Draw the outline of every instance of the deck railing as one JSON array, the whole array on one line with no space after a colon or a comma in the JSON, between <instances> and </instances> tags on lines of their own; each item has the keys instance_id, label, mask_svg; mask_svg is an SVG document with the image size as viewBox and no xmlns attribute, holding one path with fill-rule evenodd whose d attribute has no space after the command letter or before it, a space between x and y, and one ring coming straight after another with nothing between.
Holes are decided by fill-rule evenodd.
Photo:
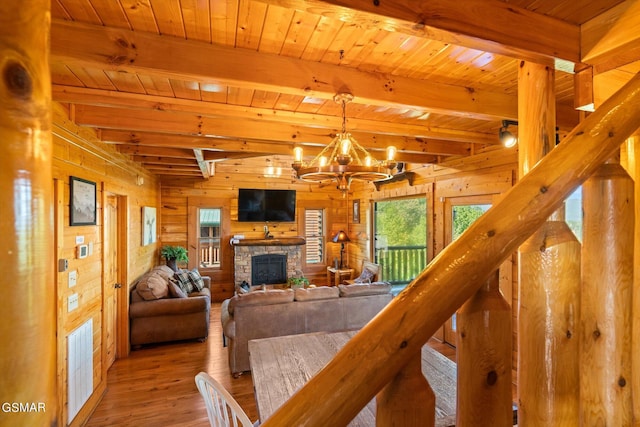
<instances>
[{"instance_id":1,"label":"deck railing","mask_svg":"<svg viewBox=\"0 0 640 427\"><path fill-rule=\"evenodd\" d=\"M418 276L426 266L427 262L427 249L423 246L388 246L388 247L376 249L375 260L381 267L381 279L390 283L396 289L400 290Z\"/></svg>"},{"instance_id":2,"label":"deck railing","mask_svg":"<svg viewBox=\"0 0 640 427\"><path fill-rule=\"evenodd\" d=\"M401 372L416 356L429 337L471 297L475 294L505 259L509 256L558 209L571 192L594 173L640 125L640 73L576 127L563 142L548 154L497 203L440 253L410 285L344 346L328 364L288 401L263 423L263 427L280 426L344 426L382 389L402 378ZM433 420L415 419L405 425L433 425ZM495 372L486 379L492 383L498 379Z\"/></svg>"}]
</instances>

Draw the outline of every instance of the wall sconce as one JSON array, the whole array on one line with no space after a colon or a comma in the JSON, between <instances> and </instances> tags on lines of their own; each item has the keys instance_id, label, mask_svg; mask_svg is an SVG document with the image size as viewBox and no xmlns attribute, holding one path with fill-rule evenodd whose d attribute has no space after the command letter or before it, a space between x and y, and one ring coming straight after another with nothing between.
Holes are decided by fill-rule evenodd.
<instances>
[{"instance_id":1,"label":"wall sconce","mask_svg":"<svg viewBox=\"0 0 640 427\"><path fill-rule=\"evenodd\" d=\"M513 125L517 126L518 122L514 120L502 120L502 126L499 132L499 139L504 146L508 148L515 146L517 143L517 139L511 132L507 130L509 125Z\"/></svg>"}]
</instances>

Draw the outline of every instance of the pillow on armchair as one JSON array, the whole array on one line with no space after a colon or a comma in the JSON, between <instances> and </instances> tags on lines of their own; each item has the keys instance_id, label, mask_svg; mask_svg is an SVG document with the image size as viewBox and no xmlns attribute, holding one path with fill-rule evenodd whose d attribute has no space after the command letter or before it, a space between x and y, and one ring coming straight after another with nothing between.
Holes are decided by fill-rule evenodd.
<instances>
[{"instance_id":1,"label":"pillow on armchair","mask_svg":"<svg viewBox=\"0 0 640 427\"><path fill-rule=\"evenodd\" d=\"M371 283L371 282L375 275L375 272L374 272L367 268L364 268L359 277L358 277L354 279L354 283Z\"/></svg>"}]
</instances>

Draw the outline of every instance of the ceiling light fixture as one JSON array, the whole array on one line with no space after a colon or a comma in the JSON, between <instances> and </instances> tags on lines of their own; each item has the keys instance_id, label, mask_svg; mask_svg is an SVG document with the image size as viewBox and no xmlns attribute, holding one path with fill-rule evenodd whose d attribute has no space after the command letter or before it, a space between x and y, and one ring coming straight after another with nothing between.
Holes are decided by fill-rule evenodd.
<instances>
[{"instance_id":1,"label":"ceiling light fixture","mask_svg":"<svg viewBox=\"0 0 640 427\"><path fill-rule=\"evenodd\" d=\"M499 132L499 138L501 142L504 146L508 148L512 147L516 145L518 140L512 133L507 130L509 125L518 125L518 122L514 120L502 120L502 126Z\"/></svg>"},{"instance_id":2,"label":"ceiling light fixture","mask_svg":"<svg viewBox=\"0 0 640 427\"><path fill-rule=\"evenodd\" d=\"M351 183L355 179L370 182L386 180L392 177L392 171L396 165L395 157L397 149L392 146L387 147L385 161L376 161L346 130L346 104L353 100L353 95L346 93L341 93L334 96L334 101L342 104L342 129L324 149L309 163L303 162L303 150L301 146L294 147L294 161L292 166L296 173L296 177L301 180L319 183L334 180L338 183L337 187L345 197Z\"/></svg>"}]
</instances>

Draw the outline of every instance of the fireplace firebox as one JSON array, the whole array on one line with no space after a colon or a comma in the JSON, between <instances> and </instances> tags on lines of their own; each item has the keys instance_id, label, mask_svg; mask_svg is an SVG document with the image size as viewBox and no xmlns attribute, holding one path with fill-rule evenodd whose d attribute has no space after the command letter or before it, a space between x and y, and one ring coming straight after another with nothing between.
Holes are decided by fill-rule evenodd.
<instances>
[{"instance_id":1,"label":"fireplace firebox","mask_svg":"<svg viewBox=\"0 0 640 427\"><path fill-rule=\"evenodd\" d=\"M265 254L261 255L255 255L251 257L251 286L259 286L265 284L279 284L286 283L287 279L287 254Z\"/></svg>"}]
</instances>

